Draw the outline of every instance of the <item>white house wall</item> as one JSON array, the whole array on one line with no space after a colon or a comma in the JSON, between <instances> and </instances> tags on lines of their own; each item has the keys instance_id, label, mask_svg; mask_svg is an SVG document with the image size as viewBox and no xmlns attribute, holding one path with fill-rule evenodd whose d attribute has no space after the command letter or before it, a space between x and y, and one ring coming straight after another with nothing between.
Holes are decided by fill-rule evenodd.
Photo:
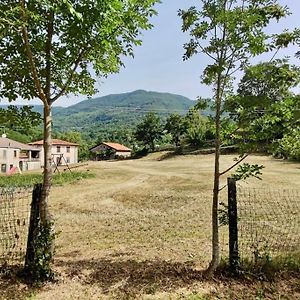
<instances>
[{"instance_id":1,"label":"white house wall","mask_svg":"<svg viewBox=\"0 0 300 300\"><path fill-rule=\"evenodd\" d=\"M56 158L59 157L59 154L63 154L64 158L67 162L68 164L73 164L78 163L78 146L74 146L56 145L52 145L52 149L51 153L54 154L54 159L56 164ZM40 155L41 161L41 165L44 166L44 150L42 145L34 146L40 149L41 149ZM66 165L65 161L62 158L61 163L61 165ZM60 152L57 151L57 146L60 146ZM67 150L67 147L70 147L70 151L68 154ZM68 158L69 158L69 162L68 163Z\"/></svg>"},{"instance_id":2,"label":"white house wall","mask_svg":"<svg viewBox=\"0 0 300 300\"><path fill-rule=\"evenodd\" d=\"M0 148L0 164L1 166L5 164L6 166L6 171L8 171L9 170L11 166L16 167L20 166L19 165L19 161L20 149L12 148ZM16 152L16 156L15 154Z\"/></svg>"},{"instance_id":3,"label":"white house wall","mask_svg":"<svg viewBox=\"0 0 300 300\"><path fill-rule=\"evenodd\" d=\"M115 155L126 157L130 157L131 156L131 152L117 151L116 151Z\"/></svg>"}]
</instances>

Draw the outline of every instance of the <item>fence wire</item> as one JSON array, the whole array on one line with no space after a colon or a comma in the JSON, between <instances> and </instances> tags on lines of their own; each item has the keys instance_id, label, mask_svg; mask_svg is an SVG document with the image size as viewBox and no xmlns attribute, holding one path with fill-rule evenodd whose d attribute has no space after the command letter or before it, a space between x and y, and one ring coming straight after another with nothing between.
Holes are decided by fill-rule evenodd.
<instances>
[{"instance_id":1,"label":"fence wire","mask_svg":"<svg viewBox=\"0 0 300 300\"><path fill-rule=\"evenodd\" d=\"M26 252L27 239L30 215L30 207L32 195L32 189L9 188L9 189L2 188L0 191L0 266L19 264L23 262Z\"/></svg>"},{"instance_id":2,"label":"fence wire","mask_svg":"<svg viewBox=\"0 0 300 300\"><path fill-rule=\"evenodd\" d=\"M239 244L239 251L241 259L246 259L255 260L267 256L274 257L278 256L283 257L300 253L300 190L274 190L246 188L238 187L237 192L238 220Z\"/></svg>"}]
</instances>

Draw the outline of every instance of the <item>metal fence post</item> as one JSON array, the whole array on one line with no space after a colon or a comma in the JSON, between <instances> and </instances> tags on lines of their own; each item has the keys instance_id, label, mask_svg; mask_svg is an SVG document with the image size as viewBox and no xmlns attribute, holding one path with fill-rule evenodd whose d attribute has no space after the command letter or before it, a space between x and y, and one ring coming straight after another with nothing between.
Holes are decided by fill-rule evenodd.
<instances>
[{"instance_id":1,"label":"metal fence post","mask_svg":"<svg viewBox=\"0 0 300 300\"><path fill-rule=\"evenodd\" d=\"M237 271L239 264L238 238L238 227L237 204L237 200L236 183L235 179L231 178L227 178L228 188L228 211L229 233L229 263L230 267L233 271Z\"/></svg>"},{"instance_id":2,"label":"metal fence post","mask_svg":"<svg viewBox=\"0 0 300 300\"><path fill-rule=\"evenodd\" d=\"M27 245L25 261L25 270L32 264L35 258L35 250L34 243L38 229L40 219L39 206L40 200L41 198L42 184L35 184L34 187L32 194L31 210L30 215L30 220L28 234Z\"/></svg>"}]
</instances>

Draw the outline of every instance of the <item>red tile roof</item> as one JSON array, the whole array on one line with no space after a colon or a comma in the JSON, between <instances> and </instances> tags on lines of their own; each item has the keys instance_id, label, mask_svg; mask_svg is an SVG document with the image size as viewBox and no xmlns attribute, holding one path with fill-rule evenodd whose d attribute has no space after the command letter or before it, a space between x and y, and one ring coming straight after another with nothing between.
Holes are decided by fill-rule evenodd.
<instances>
[{"instance_id":1,"label":"red tile roof","mask_svg":"<svg viewBox=\"0 0 300 300\"><path fill-rule=\"evenodd\" d=\"M125 146L118 143L104 142L102 144L106 145L111 148L117 151L124 151L122 152L127 151L125 152L130 151L131 151L131 149Z\"/></svg>"},{"instance_id":2,"label":"red tile roof","mask_svg":"<svg viewBox=\"0 0 300 300\"><path fill-rule=\"evenodd\" d=\"M56 145L71 146L79 146L79 144L75 143L73 143L65 141L58 139L52 139L52 145ZM43 140L39 140L39 141L29 143L29 145L43 145Z\"/></svg>"}]
</instances>

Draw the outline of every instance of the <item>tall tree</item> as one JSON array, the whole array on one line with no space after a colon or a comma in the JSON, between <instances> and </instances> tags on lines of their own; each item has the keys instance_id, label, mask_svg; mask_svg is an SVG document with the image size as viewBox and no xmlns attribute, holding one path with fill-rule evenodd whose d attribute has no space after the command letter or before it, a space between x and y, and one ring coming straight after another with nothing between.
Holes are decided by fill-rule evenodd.
<instances>
[{"instance_id":1,"label":"tall tree","mask_svg":"<svg viewBox=\"0 0 300 300\"><path fill-rule=\"evenodd\" d=\"M244 142L250 140L252 145L253 150L260 148L267 149L274 148L283 136L293 127L299 125L299 109L300 105L299 96L294 95L291 89L300 84L300 68L289 64L286 59L282 60L277 59L271 62L267 62L252 66L246 69L238 87L237 94L230 96L227 100L225 106L231 117L235 121L238 128L235 133L236 139L242 143L241 148L248 145Z\"/></svg>"},{"instance_id":2,"label":"tall tree","mask_svg":"<svg viewBox=\"0 0 300 300\"><path fill-rule=\"evenodd\" d=\"M195 147L198 147L203 145L205 139L205 135L207 130L207 125L208 121L205 117L201 116L199 111L196 107L192 107L194 108L189 109L188 113L185 115L184 120L186 131L185 137L188 144Z\"/></svg>"},{"instance_id":3,"label":"tall tree","mask_svg":"<svg viewBox=\"0 0 300 300\"><path fill-rule=\"evenodd\" d=\"M155 114L155 113L151 112L146 115L142 121L138 124L134 133L136 140L142 142L147 149L153 151L155 150L155 143L159 141L161 139L162 135L162 126L160 118Z\"/></svg>"},{"instance_id":4,"label":"tall tree","mask_svg":"<svg viewBox=\"0 0 300 300\"><path fill-rule=\"evenodd\" d=\"M210 59L210 63L205 67L202 78L202 82L212 87L214 95L213 98L215 102L215 127L216 131L215 146L215 159L212 216L212 259L209 268L209 274L212 275L219 263L220 258L219 251L218 208L220 184L220 176L224 174L229 170L220 171L221 125L221 119L224 101L232 88L232 81L234 73L248 64L250 58L268 51L277 49L282 46L287 46L289 42L295 38L293 33L285 32L281 35L267 35L264 30L272 20L278 21L287 15L287 8L280 5L277 0L201 0L202 5L199 9L192 7L187 10L180 10L179 15L183 20L182 30L189 33L191 37L190 41L184 45L185 51L184 60L188 59L197 53L201 53L205 55Z\"/></svg>"},{"instance_id":5,"label":"tall tree","mask_svg":"<svg viewBox=\"0 0 300 300\"><path fill-rule=\"evenodd\" d=\"M177 113L173 113L167 118L165 126L165 130L169 133L170 133L172 141L175 145L177 147L181 146L180 145L181 140L183 136L186 131L186 124L183 117Z\"/></svg>"},{"instance_id":6,"label":"tall tree","mask_svg":"<svg viewBox=\"0 0 300 300\"><path fill-rule=\"evenodd\" d=\"M41 222L45 223L49 218L47 204L52 178L51 153L51 129L52 121L51 110L53 103L62 96L70 93L92 95L95 91L96 77L106 77L108 74L118 72L122 62L121 58L128 55L133 56L133 47L142 43L138 37L141 31L152 28L147 19L155 13L153 6L156 0L137 1L133 0L124 1L118 0L35 0L31 1L23 0L15 1L5 0L0 2L0 31L1 35L0 46L0 94L11 102L19 97L29 100L37 97L42 101L44 108L44 175L41 206Z\"/></svg>"}]
</instances>

